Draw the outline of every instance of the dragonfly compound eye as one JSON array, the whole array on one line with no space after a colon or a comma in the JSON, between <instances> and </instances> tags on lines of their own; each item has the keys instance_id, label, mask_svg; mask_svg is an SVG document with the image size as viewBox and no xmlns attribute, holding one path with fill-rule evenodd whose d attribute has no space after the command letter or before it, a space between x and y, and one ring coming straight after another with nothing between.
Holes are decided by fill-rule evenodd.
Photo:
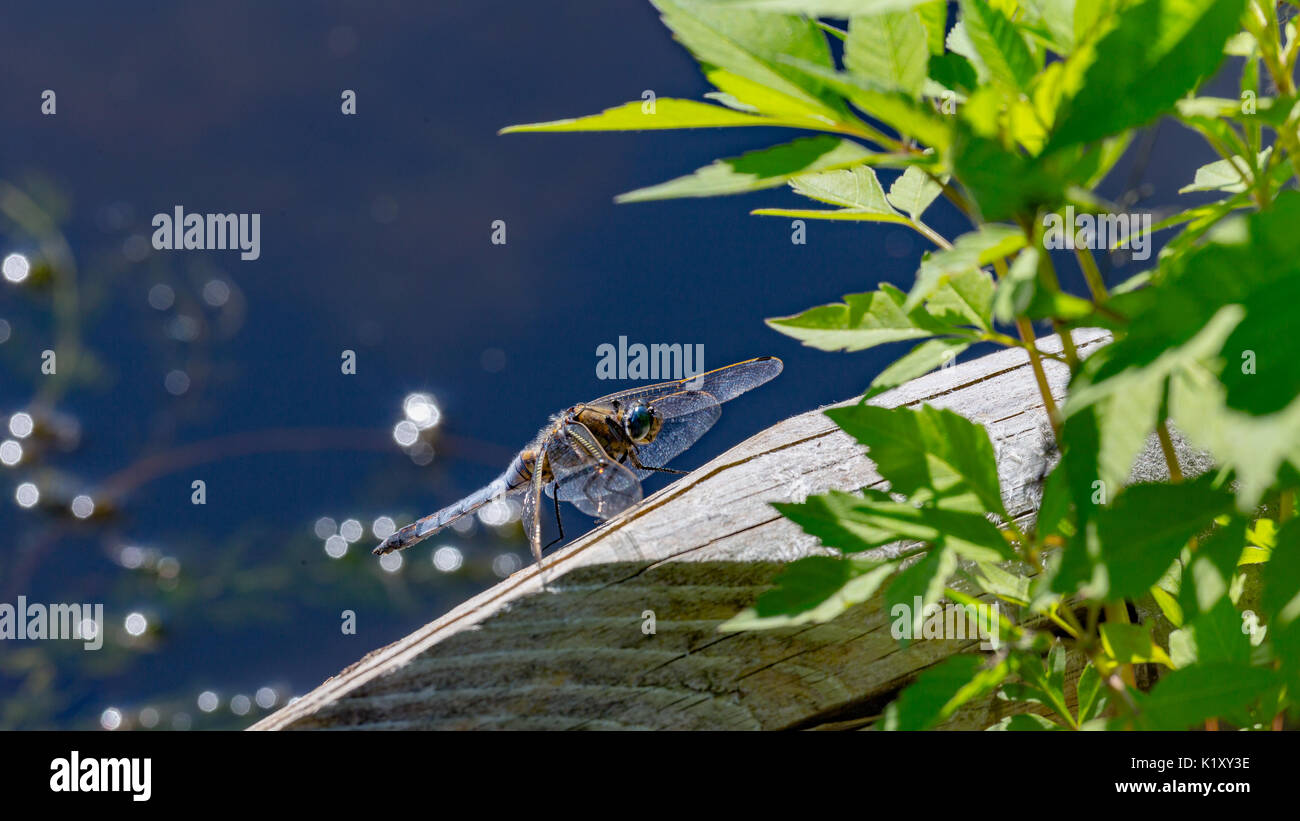
<instances>
[{"instance_id":1,"label":"dragonfly compound eye","mask_svg":"<svg viewBox=\"0 0 1300 821\"><path fill-rule=\"evenodd\" d=\"M638 444L647 442L657 433L654 414L649 408L641 404L637 404L628 410L624 418L624 427L629 439Z\"/></svg>"}]
</instances>

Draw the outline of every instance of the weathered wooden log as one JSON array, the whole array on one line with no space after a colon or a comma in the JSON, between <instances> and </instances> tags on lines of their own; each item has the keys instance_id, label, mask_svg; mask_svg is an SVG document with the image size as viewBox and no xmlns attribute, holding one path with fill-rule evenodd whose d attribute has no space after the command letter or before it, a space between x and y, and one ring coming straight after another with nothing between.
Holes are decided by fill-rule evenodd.
<instances>
[{"instance_id":1,"label":"weathered wooden log","mask_svg":"<svg viewBox=\"0 0 1300 821\"><path fill-rule=\"evenodd\" d=\"M257 723L252 729L576 729L581 728L766 729L862 726L921 671L954 653L978 649L978 640L915 640L903 648L890 634L890 622L878 596L826 623L764 631L720 633L717 626L754 602L786 561L828 552L768 504L802 500L810 494L883 485L865 451L817 409L789 419L754 436L568 545L387 647L375 650L298 700ZM1032 520L1052 456L1050 429L1025 352L1012 348L927 375L871 400L882 407L929 405L951 409L986 427L994 443L1007 510L1019 520ZM984 726L996 719L1005 702L990 700L961 713L949 726ZM1164 479L1168 473L1154 441L1135 466L1133 479ZM1208 459L1176 443L1187 474L1208 470ZM1075 331L1075 342L1084 355L1108 340L1100 331ZM1062 364L1045 362L1053 394L1061 397L1068 373ZM1059 337L1039 339L1042 350L1060 352ZM656 621L653 635L641 631L648 610Z\"/></svg>"}]
</instances>

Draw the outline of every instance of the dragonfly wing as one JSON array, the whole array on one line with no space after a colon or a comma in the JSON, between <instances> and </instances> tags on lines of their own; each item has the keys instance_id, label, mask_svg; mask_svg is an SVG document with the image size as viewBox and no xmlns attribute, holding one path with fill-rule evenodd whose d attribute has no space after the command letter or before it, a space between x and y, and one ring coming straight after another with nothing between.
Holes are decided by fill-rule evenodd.
<instances>
[{"instance_id":1,"label":"dragonfly wing","mask_svg":"<svg viewBox=\"0 0 1300 821\"><path fill-rule=\"evenodd\" d=\"M554 479L553 492L562 501L569 502L585 514L601 519L608 519L640 501L643 495L639 479L628 468L609 457L599 442L585 425L571 420L564 425L565 436L564 447L548 448L548 454L555 451L556 459L550 466Z\"/></svg>"},{"instance_id":2,"label":"dragonfly wing","mask_svg":"<svg viewBox=\"0 0 1300 821\"><path fill-rule=\"evenodd\" d=\"M542 459L539 459L526 488L522 500L521 523L532 553L536 562L541 562L541 528L540 501L543 479Z\"/></svg>"},{"instance_id":3,"label":"dragonfly wing","mask_svg":"<svg viewBox=\"0 0 1300 821\"><path fill-rule=\"evenodd\" d=\"M661 467L698 441L720 418L721 410L719 400L710 393L701 391L684 391L657 398L649 404L664 422L654 440L646 444L636 446L637 457L642 464L650 468ZM639 471L644 475L653 471Z\"/></svg>"},{"instance_id":4,"label":"dragonfly wing","mask_svg":"<svg viewBox=\"0 0 1300 821\"><path fill-rule=\"evenodd\" d=\"M612 405L615 401L626 402L640 399L649 401L656 397L687 391L697 391L712 394L720 403L728 401L745 392L763 384L780 374L783 368L782 360L775 357L760 357L713 370L693 377L621 391L593 401L591 405Z\"/></svg>"}]
</instances>

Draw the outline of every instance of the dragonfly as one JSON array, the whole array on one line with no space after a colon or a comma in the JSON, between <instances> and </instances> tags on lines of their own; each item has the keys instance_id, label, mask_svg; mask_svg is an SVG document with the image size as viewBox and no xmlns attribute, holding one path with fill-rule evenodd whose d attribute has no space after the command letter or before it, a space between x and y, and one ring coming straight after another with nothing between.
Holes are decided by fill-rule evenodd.
<instances>
[{"instance_id":1,"label":"dragonfly","mask_svg":"<svg viewBox=\"0 0 1300 821\"><path fill-rule=\"evenodd\" d=\"M721 404L773 379L784 369L779 357L762 357L740 362L688 378L629 389L573 406L551 417L550 421L491 484L451 505L393 532L372 551L376 556L407 549L490 503L509 498L521 500L521 519L534 559L540 562L543 550L564 537L558 508L562 501L599 520L607 520L642 500L641 480L657 472L681 474L686 472L666 467L666 463L696 443L720 419ZM542 494L553 500L560 537L545 546L541 545Z\"/></svg>"}]
</instances>

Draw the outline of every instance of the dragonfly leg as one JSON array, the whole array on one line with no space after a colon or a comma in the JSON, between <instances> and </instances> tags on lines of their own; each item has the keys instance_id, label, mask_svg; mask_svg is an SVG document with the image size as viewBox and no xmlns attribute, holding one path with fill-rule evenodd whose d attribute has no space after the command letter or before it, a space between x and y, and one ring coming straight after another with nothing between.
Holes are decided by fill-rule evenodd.
<instances>
[{"instance_id":1,"label":"dragonfly leg","mask_svg":"<svg viewBox=\"0 0 1300 821\"><path fill-rule=\"evenodd\" d=\"M641 469L659 472L663 472L678 475L687 475L689 471L678 470L664 467L653 467L642 464L634 452L629 450L628 455L634 467Z\"/></svg>"},{"instance_id":2,"label":"dragonfly leg","mask_svg":"<svg viewBox=\"0 0 1300 821\"><path fill-rule=\"evenodd\" d=\"M559 533L557 537L542 548L543 551L555 544L564 540L564 534L561 516L560 515L559 496L558 491L553 495L554 508L554 512Z\"/></svg>"}]
</instances>

